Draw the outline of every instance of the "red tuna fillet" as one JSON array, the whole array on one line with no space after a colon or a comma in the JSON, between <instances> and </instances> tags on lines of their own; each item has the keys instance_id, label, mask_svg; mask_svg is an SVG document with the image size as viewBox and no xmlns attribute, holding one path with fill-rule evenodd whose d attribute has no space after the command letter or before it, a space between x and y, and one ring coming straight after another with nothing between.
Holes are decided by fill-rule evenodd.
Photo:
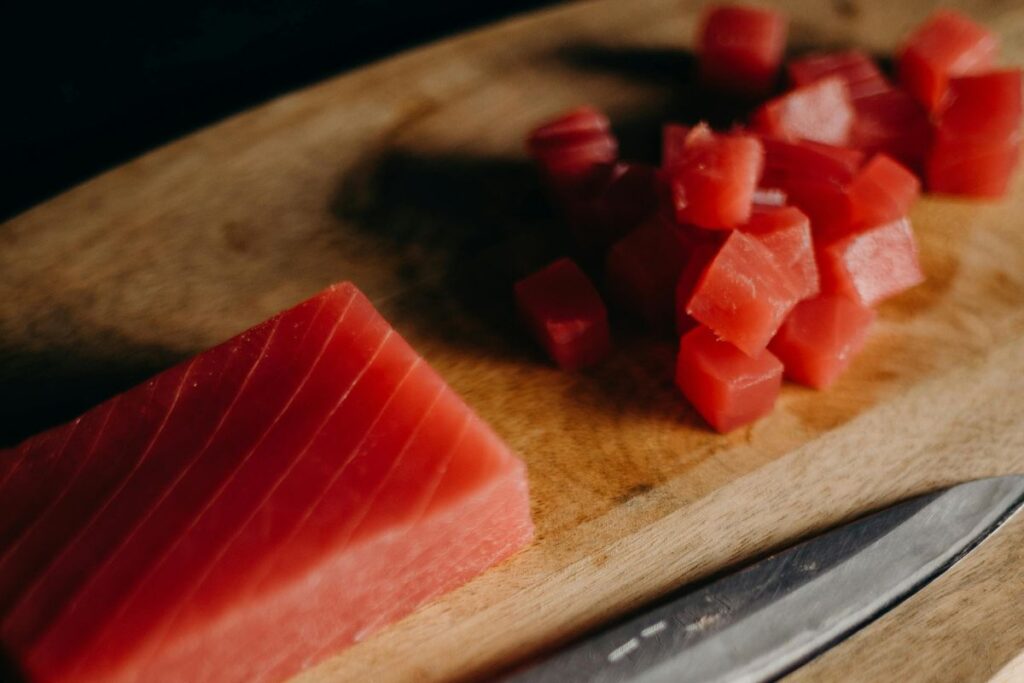
<instances>
[{"instance_id":1,"label":"red tuna fillet","mask_svg":"<svg viewBox=\"0 0 1024 683\"><path fill-rule=\"evenodd\" d=\"M353 284L336 286L98 406L75 421L37 436L0 456L13 463L0 484L0 639L31 681L277 681L396 620L430 598L455 587L522 547L532 536L524 465L385 321Z\"/></svg>"}]
</instances>

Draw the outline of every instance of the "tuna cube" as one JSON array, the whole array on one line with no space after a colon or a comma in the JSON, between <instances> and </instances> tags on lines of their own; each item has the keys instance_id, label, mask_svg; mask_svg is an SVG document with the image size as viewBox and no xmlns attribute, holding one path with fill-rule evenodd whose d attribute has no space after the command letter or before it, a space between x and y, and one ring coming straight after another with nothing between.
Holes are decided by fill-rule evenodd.
<instances>
[{"instance_id":1,"label":"tuna cube","mask_svg":"<svg viewBox=\"0 0 1024 683\"><path fill-rule=\"evenodd\" d=\"M849 142L855 114L846 82L840 76L830 76L811 84L799 87L762 105L753 116L754 127L760 132L787 140L806 140L842 146Z\"/></svg>"},{"instance_id":2,"label":"tuna cube","mask_svg":"<svg viewBox=\"0 0 1024 683\"><path fill-rule=\"evenodd\" d=\"M720 338L729 342L751 357L759 356L792 308L800 299L800 285L795 276L777 262L770 249L757 238L740 231L734 231L727 238L698 281L686 309L688 314L715 333Z\"/></svg>"},{"instance_id":3,"label":"tuna cube","mask_svg":"<svg viewBox=\"0 0 1024 683\"><path fill-rule=\"evenodd\" d=\"M566 370L574 370L593 365L604 357L610 351L610 336L606 309L598 293L588 278L571 259L563 258L515 283L516 302L521 316L535 337L559 367Z\"/></svg>"},{"instance_id":4,"label":"tuna cube","mask_svg":"<svg viewBox=\"0 0 1024 683\"><path fill-rule=\"evenodd\" d=\"M680 343L676 369L676 384L698 412L717 431L725 433L747 424L771 412L780 390L784 365L770 352L765 349L754 356L749 356L727 342L718 339L712 331L699 325L683 336Z\"/></svg>"},{"instance_id":5,"label":"tuna cube","mask_svg":"<svg viewBox=\"0 0 1024 683\"><path fill-rule=\"evenodd\" d=\"M822 390L833 384L863 347L870 327L875 318L875 311L842 296L824 295L799 303L790 314L769 346L769 350L784 364L786 378Z\"/></svg>"},{"instance_id":6,"label":"tuna cube","mask_svg":"<svg viewBox=\"0 0 1024 683\"><path fill-rule=\"evenodd\" d=\"M787 20L781 13L773 10L731 5L713 7L705 16L698 41L698 51L701 75L704 81L714 87L749 97L766 93L773 85L781 63L787 35Z\"/></svg>"},{"instance_id":7,"label":"tuna cube","mask_svg":"<svg viewBox=\"0 0 1024 683\"><path fill-rule=\"evenodd\" d=\"M797 281L799 297L803 299L815 296L820 291L820 286L809 219L797 208L788 206L772 207L755 205L749 221L741 227L741 230L755 237L770 250L780 266L790 271Z\"/></svg>"},{"instance_id":8,"label":"tuna cube","mask_svg":"<svg viewBox=\"0 0 1024 683\"><path fill-rule=\"evenodd\" d=\"M653 329L660 331L671 330L674 317L674 295L675 287L686 261L683 249L673 230L656 217L634 229L630 234L611 247L607 255L606 272L610 292L616 303L643 320Z\"/></svg>"},{"instance_id":9,"label":"tuna cube","mask_svg":"<svg viewBox=\"0 0 1024 683\"><path fill-rule=\"evenodd\" d=\"M929 111L936 111L942 103L947 93L949 77L984 71L991 67L999 47L994 34L958 12L944 9L936 12L907 38L900 52L898 63L899 76L903 84Z\"/></svg>"},{"instance_id":10,"label":"tuna cube","mask_svg":"<svg viewBox=\"0 0 1024 683\"><path fill-rule=\"evenodd\" d=\"M683 149L663 173L665 177L676 222L711 229L731 229L746 221L749 217L754 193L762 175L764 155L760 141L755 136L738 134L722 135L713 133L703 124L688 132Z\"/></svg>"},{"instance_id":11,"label":"tuna cube","mask_svg":"<svg viewBox=\"0 0 1024 683\"><path fill-rule=\"evenodd\" d=\"M907 215L911 207L920 194L920 182L915 175L890 157L884 154L877 154L857 174L846 190L846 197L849 210L849 226L854 229L861 227L878 225L897 220Z\"/></svg>"},{"instance_id":12,"label":"tuna cube","mask_svg":"<svg viewBox=\"0 0 1024 683\"><path fill-rule=\"evenodd\" d=\"M865 306L873 306L924 281L924 276L919 263L917 246L909 219L903 218L891 222L859 230L828 243L818 250L818 263L823 292L844 295Z\"/></svg>"}]
</instances>

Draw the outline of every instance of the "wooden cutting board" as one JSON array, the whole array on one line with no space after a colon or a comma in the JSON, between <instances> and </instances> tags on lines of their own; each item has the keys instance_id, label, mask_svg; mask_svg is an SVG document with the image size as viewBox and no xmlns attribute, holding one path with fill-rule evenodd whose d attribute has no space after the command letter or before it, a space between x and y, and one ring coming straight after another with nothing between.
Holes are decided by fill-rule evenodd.
<instances>
[{"instance_id":1,"label":"wooden cutting board","mask_svg":"<svg viewBox=\"0 0 1024 683\"><path fill-rule=\"evenodd\" d=\"M581 102L608 109L627 155L654 160L661 120L728 117L731 111L687 85L698 2L606 0L551 9L416 50L286 96L161 148L51 200L0 227L0 393L8 442L72 415L172 362L209 346L338 280L354 280L424 355L528 462L538 540L517 557L304 675L299 680L417 681L481 676L667 590L897 499L966 479L1024 470L1024 185L1001 205L926 198L913 211L928 283L884 305L869 344L848 375L827 393L787 385L772 417L725 437L710 432L678 396L671 383L672 344L624 331L612 358L591 373L567 374L553 370L511 317L511 278L564 249L563 234L521 150L523 135L535 122ZM976 680L997 672L1012 681L1024 643L1024 520L1016 520L955 570L864 631L795 674L796 680L882 679ZM924 0L806 0L788 3L794 49L856 45L886 54L933 6ZM970 3L966 11L1001 34L1007 63L1024 63L1024 6L994 1Z\"/></svg>"}]
</instances>

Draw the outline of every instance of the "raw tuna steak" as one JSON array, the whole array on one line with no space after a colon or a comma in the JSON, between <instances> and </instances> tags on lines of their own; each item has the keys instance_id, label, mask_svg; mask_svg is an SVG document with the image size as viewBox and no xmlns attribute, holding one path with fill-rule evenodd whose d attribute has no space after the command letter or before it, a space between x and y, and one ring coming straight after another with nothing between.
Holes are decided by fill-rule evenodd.
<instances>
[{"instance_id":1,"label":"raw tuna steak","mask_svg":"<svg viewBox=\"0 0 1024 683\"><path fill-rule=\"evenodd\" d=\"M0 481L0 628L3 648L34 681L277 681L392 622L431 597L455 587L522 547L532 536L524 465L387 323L354 285L336 286L94 408L75 421L35 437L0 455L6 466Z\"/></svg>"}]
</instances>

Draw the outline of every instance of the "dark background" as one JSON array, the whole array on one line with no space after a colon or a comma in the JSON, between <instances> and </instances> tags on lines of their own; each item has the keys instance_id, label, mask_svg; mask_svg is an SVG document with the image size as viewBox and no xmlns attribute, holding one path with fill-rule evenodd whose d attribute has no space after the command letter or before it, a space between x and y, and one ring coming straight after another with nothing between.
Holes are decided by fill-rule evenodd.
<instances>
[{"instance_id":1,"label":"dark background","mask_svg":"<svg viewBox=\"0 0 1024 683\"><path fill-rule=\"evenodd\" d=\"M4 168L0 185L0 221L20 212L77 183L163 143L243 109L322 78L415 45L548 3L543 0L450 0L439 2L415 2L411 0L365 0L322 2L307 0L258 0L247 2L82 2L50 3L40 0L17 0L0 6L0 155Z\"/></svg>"}]
</instances>

